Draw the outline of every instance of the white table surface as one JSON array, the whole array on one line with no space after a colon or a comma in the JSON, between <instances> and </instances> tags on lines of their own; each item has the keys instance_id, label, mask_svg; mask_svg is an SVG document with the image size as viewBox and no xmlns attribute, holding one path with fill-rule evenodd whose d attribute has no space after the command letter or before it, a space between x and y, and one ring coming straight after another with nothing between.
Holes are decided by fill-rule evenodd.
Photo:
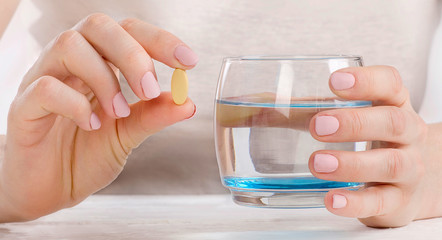
<instances>
[{"instance_id":1,"label":"white table surface","mask_svg":"<svg viewBox=\"0 0 442 240\"><path fill-rule=\"evenodd\" d=\"M182 196L96 195L89 198L74 208L66 209L31 222L19 223L0 224L0 239L90 239L94 240L107 239L148 239L161 240L165 239L196 240L210 240L227 239L231 240L304 239L417 239L442 239L442 218L418 221L412 223L405 227L393 229L374 229L366 227L354 219L345 218L332 215L324 209L285 210L277 209L262 209L236 206L227 195L198 195Z\"/></svg>"}]
</instances>

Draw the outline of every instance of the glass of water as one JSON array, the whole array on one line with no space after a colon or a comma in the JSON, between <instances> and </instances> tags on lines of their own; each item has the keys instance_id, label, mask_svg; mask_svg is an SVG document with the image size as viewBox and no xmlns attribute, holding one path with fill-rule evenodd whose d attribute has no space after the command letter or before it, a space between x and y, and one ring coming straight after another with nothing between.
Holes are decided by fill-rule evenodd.
<instances>
[{"instance_id":1,"label":"glass of water","mask_svg":"<svg viewBox=\"0 0 442 240\"><path fill-rule=\"evenodd\" d=\"M309 131L310 120L316 114L321 111L339 108L358 108L372 106L370 101L350 101L339 98L330 91L328 81L331 74L340 68L362 66L362 58L358 56L337 56L262 56L232 57L224 59L217 87L214 112L216 152L222 183L231 191L234 201L240 205L279 208L295 208L324 207L323 198L327 191L338 188L349 189L358 189L364 183L327 181L315 178L309 171L308 162L311 154L318 150L326 149L352 151L365 151L371 147L370 142L356 142L334 143L319 142L312 137Z\"/></svg>"}]
</instances>

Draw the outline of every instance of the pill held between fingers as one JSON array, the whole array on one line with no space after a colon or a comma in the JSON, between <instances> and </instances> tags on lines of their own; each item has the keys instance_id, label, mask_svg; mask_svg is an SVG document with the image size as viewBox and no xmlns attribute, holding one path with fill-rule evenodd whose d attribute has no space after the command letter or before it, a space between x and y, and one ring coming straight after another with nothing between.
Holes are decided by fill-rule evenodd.
<instances>
[{"instance_id":1,"label":"pill held between fingers","mask_svg":"<svg viewBox=\"0 0 442 240\"><path fill-rule=\"evenodd\" d=\"M188 93L188 80L187 75L185 71L181 69L175 69L172 76L171 85L171 92L174 103L178 105L182 105L186 101Z\"/></svg>"}]
</instances>

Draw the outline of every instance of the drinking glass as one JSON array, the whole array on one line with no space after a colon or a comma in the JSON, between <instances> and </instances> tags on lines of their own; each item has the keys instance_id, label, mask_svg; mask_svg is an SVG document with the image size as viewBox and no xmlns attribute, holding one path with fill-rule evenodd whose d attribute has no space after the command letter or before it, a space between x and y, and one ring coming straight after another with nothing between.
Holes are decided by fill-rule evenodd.
<instances>
[{"instance_id":1,"label":"drinking glass","mask_svg":"<svg viewBox=\"0 0 442 240\"><path fill-rule=\"evenodd\" d=\"M347 189L359 189L364 183L327 181L316 178L312 175L308 167L309 156L317 150L326 149L349 151L365 151L371 147L370 142L350 142L332 143L316 141L311 135L309 129L310 119L319 112L339 108L359 108L371 106L371 101L351 101L339 98L330 90L328 81L331 73L341 68L363 66L361 56L337 55L335 56L259 56L229 57L224 59L218 82L215 102L214 123L216 153L222 182L231 192L234 201L240 205L279 208L297 208L324 207L323 198L327 191L338 188Z\"/></svg>"}]
</instances>

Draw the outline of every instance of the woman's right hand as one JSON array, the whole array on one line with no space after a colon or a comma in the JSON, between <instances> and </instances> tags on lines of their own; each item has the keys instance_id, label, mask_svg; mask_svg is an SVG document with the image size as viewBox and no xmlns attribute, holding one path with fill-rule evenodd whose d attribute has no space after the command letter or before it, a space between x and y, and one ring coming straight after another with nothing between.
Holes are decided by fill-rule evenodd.
<instances>
[{"instance_id":1,"label":"woman's right hand","mask_svg":"<svg viewBox=\"0 0 442 240\"><path fill-rule=\"evenodd\" d=\"M74 206L91 194L111 183L122 170L130 151L141 143L144 139L165 127L193 116L196 108L190 98L182 105L178 106L173 103L170 93L160 92L152 59L155 59L173 68L190 69L196 65L198 57L190 48L172 34L149 24L136 19L127 19L119 23L104 14L94 14L85 18L72 29L62 33L46 47L38 60L25 76L9 112L5 151L0 172L0 222L31 220L67 207ZM123 73L133 92L142 100L129 106L120 90L118 71Z\"/></svg>"}]
</instances>

